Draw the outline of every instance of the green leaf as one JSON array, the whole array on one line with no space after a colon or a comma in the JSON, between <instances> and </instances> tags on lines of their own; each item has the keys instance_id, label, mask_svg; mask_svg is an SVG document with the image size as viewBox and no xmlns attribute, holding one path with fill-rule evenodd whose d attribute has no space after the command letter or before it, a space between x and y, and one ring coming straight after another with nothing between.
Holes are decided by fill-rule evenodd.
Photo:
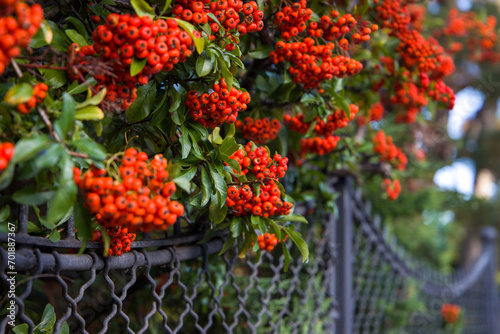
<instances>
[{"instance_id":1,"label":"green leaf","mask_svg":"<svg viewBox=\"0 0 500 334\"><path fill-rule=\"evenodd\" d=\"M281 216L275 219L276 222L298 222L306 224L308 224L308 222L304 216L297 214L291 214L286 216Z\"/></svg>"},{"instance_id":2,"label":"green leaf","mask_svg":"<svg viewBox=\"0 0 500 334\"><path fill-rule=\"evenodd\" d=\"M196 65L196 72L200 78L201 77L208 75L212 70L214 66L214 65L211 61L206 59L201 56L197 58Z\"/></svg>"},{"instance_id":3,"label":"green leaf","mask_svg":"<svg viewBox=\"0 0 500 334\"><path fill-rule=\"evenodd\" d=\"M231 235L227 236L227 237L221 250L218 254L218 256L220 256L222 255L229 249L234 245L235 241L235 240Z\"/></svg>"},{"instance_id":4,"label":"green leaf","mask_svg":"<svg viewBox=\"0 0 500 334\"><path fill-rule=\"evenodd\" d=\"M5 205L0 211L0 222L4 222L10 215L10 207L9 205Z\"/></svg>"},{"instance_id":5,"label":"green leaf","mask_svg":"<svg viewBox=\"0 0 500 334\"><path fill-rule=\"evenodd\" d=\"M160 16L164 14L165 12L169 7L172 1L173 0L166 0L165 4L161 13L160 12Z\"/></svg>"},{"instance_id":6,"label":"green leaf","mask_svg":"<svg viewBox=\"0 0 500 334\"><path fill-rule=\"evenodd\" d=\"M183 159L187 158L191 150L192 145L190 140L189 133L185 125L181 125L181 133L180 140L179 138L182 148L182 159Z\"/></svg>"},{"instance_id":7,"label":"green leaf","mask_svg":"<svg viewBox=\"0 0 500 334\"><path fill-rule=\"evenodd\" d=\"M23 205L27 205L34 206L41 205L45 203L53 197L55 193L55 191L36 192L34 186L30 186L23 189L18 190L12 195L12 199L16 202Z\"/></svg>"},{"instance_id":8,"label":"green leaf","mask_svg":"<svg viewBox=\"0 0 500 334\"><path fill-rule=\"evenodd\" d=\"M274 50L274 47L270 45L261 45L256 49L252 51L249 51L248 54L249 55L255 59L264 59L269 57L269 53Z\"/></svg>"},{"instance_id":9,"label":"green leaf","mask_svg":"<svg viewBox=\"0 0 500 334\"><path fill-rule=\"evenodd\" d=\"M100 229L104 246L103 254L104 256L108 256L109 252L110 242L110 237L104 228L101 227Z\"/></svg>"},{"instance_id":10,"label":"green leaf","mask_svg":"<svg viewBox=\"0 0 500 334\"><path fill-rule=\"evenodd\" d=\"M61 326L60 334L70 334L70 329L68 324L67 321L64 321Z\"/></svg>"},{"instance_id":11,"label":"green leaf","mask_svg":"<svg viewBox=\"0 0 500 334\"><path fill-rule=\"evenodd\" d=\"M33 88L31 84L25 83L19 83L10 88L7 92L4 97L4 101L13 106L23 103L27 102L33 95Z\"/></svg>"},{"instance_id":12,"label":"green leaf","mask_svg":"<svg viewBox=\"0 0 500 334\"><path fill-rule=\"evenodd\" d=\"M224 205L224 202L222 207L219 207L215 201L212 201L209 207L209 220L215 224L219 224L226 218L227 212L227 206Z\"/></svg>"},{"instance_id":13,"label":"green leaf","mask_svg":"<svg viewBox=\"0 0 500 334\"><path fill-rule=\"evenodd\" d=\"M233 124L235 123L231 124L228 131L226 135L226 138L230 137L234 137L235 133L235 124Z\"/></svg>"},{"instance_id":14,"label":"green leaf","mask_svg":"<svg viewBox=\"0 0 500 334\"><path fill-rule=\"evenodd\" d=\"M18 141L15 146L15 153L12 159L11 164L16 164L22 162L27 161L35 157L47 144L50 140L49 136L43 135L39 136L27 137Z\"/></svg>"},{"instance_id":15,"label":"green leaf","mask_svg":"<svg viewBox=\"0 0 500 334\"><path fill-rule=\"evenodd\" d=\"M88 85L93 86L98 82L92 77L88 79L85 80L88 82L79 84L78 85L78 81L74 81L70 86L66 92L67 93L73 95L82 93L88 90Z\"/></svg>"},{"instance_id":16,"label":"green leaf","mask_svg":"<svg viewBox=\"0 0 500 334\"><path fill-rule=\"evenodd\" d=\"M101 161L106 158L106 152L105 148L101 145L93 141L92 139L85 138L72 141L70 144L76 147L79 151L88 155L92 159Z\"/></svg>"},{"instance_id":17,"label":"green leaf","mask_svg":"<svg viewBox=\"0 0 500 334\"><path fill-rule=\"evenodd\" d=\"M40 322L34 329L34 333L37 334L52 334L54 330L54 326L56 321L56 314L54 308L51 304L47 304L42 315L41 321Z\"/></svg>"},{"instance_id":18,"label":"green leaf","mask_svg":"<svg viewBox=\"0 0 500 334\"><path fill-rule=\"evenodd\" d=\"M200 55L203 51L204 47L204 38L200 37L195 37L193 33L194 30L195 32L195 27L191 24L187 22L177 18L170 18L177 21L179 26L189 34L193 40L193 44L194 43L197 50ZM228 86L228 90L230 89Z\"/></svg>"},{"instance_id":19,"label":"green leaf","mask_svg":"<svg viewBox=\"0 0 500 334\"><path fill-rule=\"evenodd\" d=\"M281 244L282 246L284 258L285 259L284 264L284 269L283 269L285 273L288 271L289 265L291 261L291 257L288 249L286 246L285 242L282 242Z\"/></svg>"},{"instance_id":20,"label":"green leaf","mask_svg":"<svg viewBox=\"0 0 500 334\"><path fill-rule=\"evenodd\" d=\"M41 29L44 38L47 44L51 44L53 39L53 33L52 29L49 24L46 20L43 20L41 25Z\"/></svg>"},{"instance_id":21,"label":"green leaf","mask_svg":"<svg viewBox=\"0 0 500 334\"><path fill-rule=\"evenodd\" d=\"M29 328L28 324L21 324L16 326L11 330L16 334L28 334Z\"/></svg>"},{"instance_id":22,"label":"green leaf","mask_svg":"<svg viewBox=\"0 0 500 334\"><path fill-rule=\"evenodd\" d=\"M224 179L218 171L214 168L212 164L208 164L209 169L213 182L218 199L220 207L222 209L225 205L226 200L227 196L227 185Z\"/></svg>"},{"instance_id":23,"label":"green leaf","mask_svg":"<svg viewBox=\"0 0 500 334\"><path fill-rule=\"evenodd\" d=\"M47 220L50 222L55 224L61 220L73 206L76 199L77 188L73 180L73 169L74 165L70 155L65 155L62 160L61 165L61 171L59 181L59 187L54 197L49 201L48 205Z\"/></svg>"},{"instance_id":24,"label":"green leaf","mask_svg":"<svg viewBox=\"0 0 500 334\"><path fill-rule=\"evenodd\" d=\"M90 213L83 207L82 203L76 201L74 204L74 218L75 226L79 240L90 240L92 237L91 223L92 225L91 217Z\"/></svg>"},{"instance_id":25,"label":"green leaf","mask_svg":"<svg viewBox=\"0 0 500 334\"><path fill-rule=\"evenodd\" d=\"M46 78L46 84L51 87L55 89L59 88L65 85L67 81L67 72L62 70L58 70L48 69L41 74Z\"/></svg>"},{"instance_id":26,"label":"green leaf","mask_svg":"<svg viewBox=\"0 0 500 334\"><path fill-rule=\"evenodd\" d=\"M220 129L219 127L215 127L211 135L209 137L209 141L210 139L212 143L220 145L223 141L223 139L220 135Z\"/></svg>"},{"instance_id":27,"label":"green leaf","mask_svg":"<svg viewBox=\"0 0 500 334\"><path fill-rule=\"evenodd\" d=\"M309 254L309 250L307 244L302 238L300 233L296 231L291 230L291 229L286 227L282 227L284 231L288 234L290 238L298 248L302 255L302 262L306 262L308 260Z\"/></svg>"},{"instance_id":28,"label":"green leaf","mask_svg":"<svg viewBox=\"0 0 500 334\"><path fill-rule=\"evenodd\" d=\"M126 116L130 123L135 123L141 121L149 115L153 107L156 94L156 83L153 79L143 86L140 86L137 92L137 98L129 107L126 112Z\"/></svg>"},{"instance_id":29,"label":"green leaf","mask_svg":"<svg viewBox=\"0 0 500 334\"><path fill-rule=\"evenodd\" d=\"M66 22L68 22L72 24L77 30L79 34L80 35L86 40L89 36L88 32L87 31L83 22L76 18L71 16L65 18ZM68 34L68 36L71 40L71 38Z\"/></svg>"},{"instance_id":30,"label":"green leaf","mask_svg":"<svg viewBox=\"0 0 500 334\"><path fill-rule=\"evenodd\" d=\"M137 75L138 74L143 70L146 65L147 61L147 57L142 59L138 59L138 58L134 56L132 60L131 66L130 69L130 74L132 77Z\"/></svg>"},{"instance_id":31,"label":"green leaf","mask_svg":"<svg viewBox=\"0 0 500 334\"><path fill-rule=\"evenodd\" d=\"M176 89L172 89L172 103L170 107L169 112L173 113L172 112L178 109L181 103L181 97L179 93ZM180 125L179 123L178 125Z\"/></svg>"},{"instance_id":32,"label":"green leaf","mask_svg":"<svg viewBox=\"0 0 500 334\"><path fill-rule=\"evenodd\" d=\"M211 180L208 172L205 166L202 166L201 177L201 182L202 196L200 206L205 206L208 202L213 191L212 181Z\"/></svg>"},{"instance_id":33,"label":"green leaf","mask_svg":"<svg viewBox=\"0 0 500 334\"><path fill-rule=\"evenodd\" d=\"M49 236L49 240L54 243L60 240L60 234L58 230L57 229L53 229Z\"/></svg>"},{"instance_id":34,"label":"green leaf","mask_svg":"<svg viewBox=\"0 0 500 334\"><path fill-rule=\"evenodd\" d=\"M232 154L238 150L239 146L236 142L234 138L235 137L226 137L222 143L219 149L220 156L221 156L223 161L227 161Z\"/></svg>"},{"instance_id":35,"label":"green leaf","mask_svg":"<svg viewBox=\"0 0 500 334\"><path fill-rule=\"evenodd\" d=\"M62 113L60 118L54 122L54 127L60 138L64 140L64 139L71 128L73 124L74 120L75 111L75 102L71 95L64 92L63 95L63 108Z\"/></svg>"},{"instance_id":36,"label":"green leaf","mask_svg":"<svg viewBox=\"0 0 500 334\"><path fill-rule=\"evenodd\" d=\"M222 75L225 80L227 85L227 89L230 90L233 84L234 77L227 67L224 61L221 61L219 58L218 63L219 67L221 71Z\"/></svg>"},{"instance_id":37,"label":"green leaf","mask_svg":"<svg viewBox=\"0 0 500 334\"><path fill-rule=\"evenodd\" d=\"M6 188L12 182L14 175L15 164L11 162L7 166L7 168L3 170L0 174L0 190L2 190Z\"/></svg>"},{"instance_id":38,"label":"green leaf","mask_svg":"<svg viewBox=\"0 0 500 334\"><path fill-rule=\"evenodd\" d=\"M152 8L145 0L131 0L131 4L134 9L134 10L139 17L147 16L154 19L155 15L154 11Z\"/></svg>"},{"instance_id":39,"label":"green leaf","mask_svg":"<svg viewBox=\"0 0 500 334\"><path fill-rule=\"evenodd\" d=\"M80 46L84 46L88 45L86 39L75 30L71 29L66 29L68 30L65 30L66 35L69 37L72 42L76 43Z\"/></svg>"},{"instance_id":40,"label":"green leaf","mask_svg":"<svg viewBox=\"0 0 500 334\"><path fill-rule=\"evenodd\" d=\"M82 109L80 109L76 110L74 117L74 119L79 120L102 120L104 117L104 113L101 108L100 108L96 106L89 106Z\"/></svg>"},{"instance_id":41,"label":"green leaf","mask_svg":"<svg viewBox=\"0 0 500 334\"><path fill-rule=\"evenodd\" d=\"M233 217L232 222L231 220L230 231L232 232L232 236L235 238L236 238L242 233L243 227L243 223L241 218L239 217Z\"/></svg>"},{"instance_id":42,"label":"green leaf","mask_svg":"<svg viewBox=\"0 0 500 334\"><path fill-rule=\"evenodd\" d=\"M336 104L344 111L348 119L350 119L350 108L348 102L332 89L330 92L335 99Z\"/></svg>"},{"instance_id":43,"label":"green leaf","mask_svg":"<svg viewBox=\"0 0 500 334\"><path fill-rule=\"evenodd\" d=\"M103 88L100 92L93 96L87 99L83 102L79 103L74 107L77 109L83 109L88 106L97 106L102 102L106 95L107 89Z\"/></svg>"}]
</instances>

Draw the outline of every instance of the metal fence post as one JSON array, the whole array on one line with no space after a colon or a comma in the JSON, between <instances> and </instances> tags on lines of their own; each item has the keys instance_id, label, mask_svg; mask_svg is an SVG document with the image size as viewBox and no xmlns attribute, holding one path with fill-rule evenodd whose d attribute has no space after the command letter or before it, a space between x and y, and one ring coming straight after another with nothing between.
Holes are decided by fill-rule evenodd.
<instances>
[{"instance_id":1,"label":"metal fence post","mask_svg":"<svg viewBox=\"0 0 500 334\"><path fill-rule=\"evenodd\" d=\"M500 333L500 320L499 322L500 312L499 299L498 290L496 284L497 260L497 230L489 225L481 230L481 236L482 246L490 253L488 269L487 268L488 285L486 288L489 296L488 307L486 308L488 313L487 320L488 318L488 326L490 329L490 333Z\"/></svg>"},{"instance_id":2,"label":"metal fence post","mask_svg":"<svg viewBox=\"0 0 500 334\"><path fill-rule=\"evenodd\" d=\"M340 316L336 324L336 334L352 334L354 308L353 297L353 254L352 250L353 246L353 211L351 199L349 193L352 180L349 178L343 178L339 183L339 187L340 195L337 200L337 204L339 212L339 217L336 222L335 233L336 231L336 240L338 252L338 262L336 268L336 293Z\"/></svg>"}]
</instances>

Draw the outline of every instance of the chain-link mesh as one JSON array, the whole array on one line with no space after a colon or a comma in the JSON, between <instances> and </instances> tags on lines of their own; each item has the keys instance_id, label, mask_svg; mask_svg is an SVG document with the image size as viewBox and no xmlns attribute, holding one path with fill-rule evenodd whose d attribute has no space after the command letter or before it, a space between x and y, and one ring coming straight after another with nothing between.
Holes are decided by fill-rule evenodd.
<instances>
[{"instance_id":1,"label":"chain-link mesh","mask_svg":"<svg viewBox=\"0 0 500 334\"><path fill-rule=\"evenodd\" d=\"M119 257L103 258L93 244L84 255L67 254L63 248L77 248L79 244L75 238L72 220L67 223L67 236L56 243L27 235L27 209L22 207L18 226L16 260L16 322L28 324L30 334L38 322L44 306L50 302L57 314L54 333L350 333L387 333L398 326L398 309L407 302L409 289L416 289L426 311L412 310L404 328L394 333L437 333L442 323L440 308L443 302L458 303L465 311L466 333L498 333L493 330L499 309L494 286L495 262L494 236L485 234L483 252L472 267L447 276L429 270L403 254L400 248L383 233L379 218L372 219L369 207L364 205L360 195L343 179L332 185L341 195L338 201L339 215L325 214L318 210L309 216L309 223L300 229L310 249L310 261L304 264L291 241L284 243L293 256L288 272L284 272L285 258L279 246L271 253L264 252L258 260L253 253L240 257L235 247L219 257L225 236L220 235L201 245L196 244L203 236L199 234L183 234L178 228L176 233L160 240L135 241L133 251ZM9 273L6 248L0 247L0 279L2 291L9 289ZM6 333L9 329L7 318L0 321L0 333ZM2 292L2 309L7 301L7 295ZM6 244L7 236L0 233L0 242ZM302 212L315 211L302 207Z\"/></svg>"},{"instance_id":2,"label":"chain-link mesh","mask_svg":"<svg viewBox=\"0 0 500 334\"><path fill-rule=\"evenodd\" d=\"M459 305L464 316L463 333L483 334L500 333L499 321L500 309L498 291L495 285L496 263L496 231L491 228L484 229L482 235L483 246L482 253L471 266L450 274L443 274L419 263L397 245L396 240L388 236L381 227L380 218L376 215L372 217L370 205L363 203L360 191L356 191L351 187L344 187L343 191L348 192L347 200L352 218L352 256L354 260L353 269L352 299L354 306L354 311L352 329L352 333L416 333L420 334L437 333L444 333L445 324L440 311L444 303Z\"/></svg>"}]
</instances>

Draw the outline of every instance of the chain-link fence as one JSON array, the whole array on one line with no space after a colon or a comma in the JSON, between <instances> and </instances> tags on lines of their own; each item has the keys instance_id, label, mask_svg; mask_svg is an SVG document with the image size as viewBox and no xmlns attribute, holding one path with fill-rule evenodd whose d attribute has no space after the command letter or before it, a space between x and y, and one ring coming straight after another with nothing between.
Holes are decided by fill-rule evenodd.
<instances>
[{"instance_id":1,"label":"chain-link fence","mask_svg":"<svg viewBox=\"0 0 500 334\"><path fill-rule=\"evenodd\" d=\"M44 306L50 303L54 308L57 320L54 326L54 333L353 333L385 333L395 328L389 310L408 300L408 286L415 283L428 312L414 312L409 315L403 332L436 333L441 323L440 308L443 302L457 302L465 311L466 333L497 333L498 300L494 283L495 263L495 234L490 230L485 230L483 252L472 267L450 276L441 275L419 266L383 233L378 219L372 219L369 208L364 207L360 192L355 192L348 179L342 178L331 181L332 191L339 192L338 215L323 212L316 206L298 206L299 210L308 216L310 223L300 230L310 248L310 261L304 264L290 241L286 244L294 259L284 273L284 256L279 247L257 259L252 253L241 257L234 248L219 257L225 235L219 235L206 243L198 244L204 235L175 229L173 233L160 239L145 238L133 243L133 251L118 257L102 258L99 243L90 243L84 255L68 254L67 249L78 249L81 245L75 238L74 223L70 220L67 224L65 237L54 243L47 239L28 235L28 207L20 208L16 238L16 322L27 324L29 334L36 326ZM1 247L0 279L2 291L8 291L11 285L7 249ZM9 333L8 317L0 321L0 333ZM0 242L5 246L8 240L7 234L0 234ZM2 309L7 304L7 293L2 293Z\"/></svg>"}]
</instances>

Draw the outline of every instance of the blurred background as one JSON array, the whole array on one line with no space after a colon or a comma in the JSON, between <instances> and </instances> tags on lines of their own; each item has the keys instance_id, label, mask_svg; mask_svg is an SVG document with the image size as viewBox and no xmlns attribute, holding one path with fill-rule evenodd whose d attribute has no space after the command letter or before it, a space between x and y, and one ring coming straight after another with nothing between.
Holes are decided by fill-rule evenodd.
<instances>
[{"instance_id":1,"label":"blurred background","mask_svg":"<svg viewBox=\"0 0 500 334\"><path fill-rule=\"evenodd\" d=\"M456 93L455 107L450 111L444 110L438 111L424 110L430 115L435 114L433 125L420 126L420 145L427 160L413 165L418 172L412 178L407 180L399 199L393 202L381 200L377 187L371 189L371 199L390 225L393 231L410 252L428 261L438 268L447 271L464 264L470 263L480 252L479 232L484 225L491 225L500 230L500 200L498 193L500 170L500 54L498 46L498 35L500 12L500 1L482 1L458 0L432 2L416 4L412 10L412 15L425 15L423 29L432 29L426 33L435 36L449 53L453 54L456 70L446 81ZM500 270L497 274L497 281L500 285ZM421 9L423 5L427 11L423 14Z\"/></svg>"}]
</instances>

